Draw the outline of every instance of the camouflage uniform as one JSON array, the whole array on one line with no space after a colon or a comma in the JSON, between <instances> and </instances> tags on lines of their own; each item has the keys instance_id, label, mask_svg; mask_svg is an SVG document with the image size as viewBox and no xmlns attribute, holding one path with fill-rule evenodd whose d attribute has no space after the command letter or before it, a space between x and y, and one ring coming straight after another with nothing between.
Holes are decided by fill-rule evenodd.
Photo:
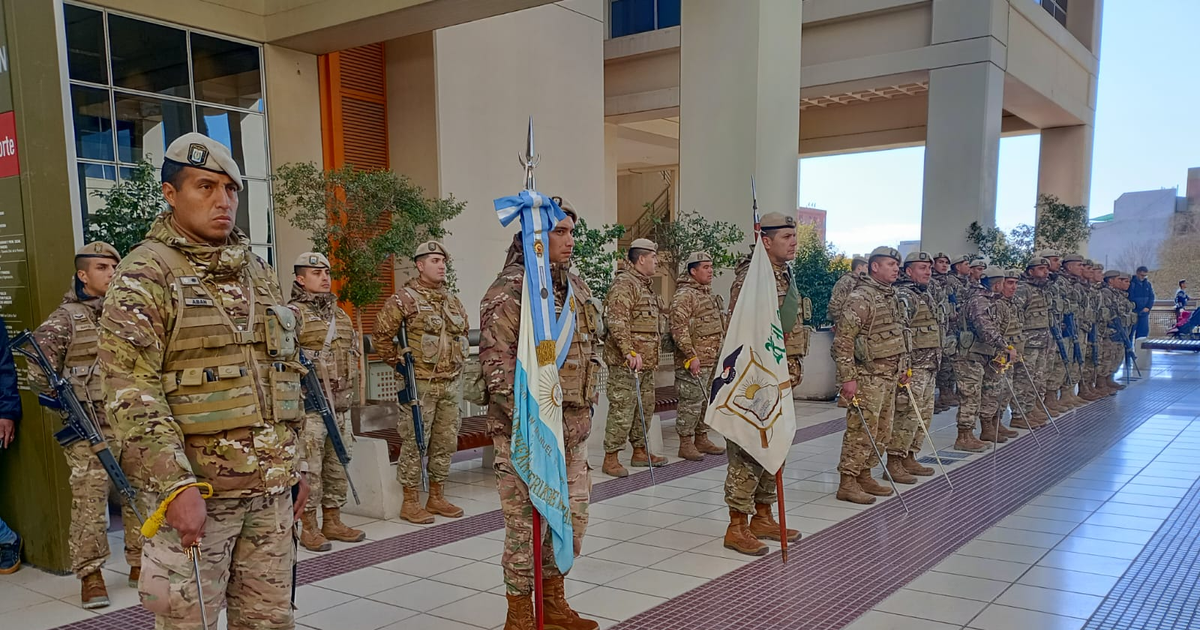
<instances>
[{"instance_id":1,"label":"camouflage uniform","mask_svg":"<svg viewBox=\"0 0 1200 630\"><path fill-rule=\"evenodd\" d=\"M982 423L999 422L1003 413L1012 402L1012 390L1009 386L1015 384L1017 377L1013 371L1020 367L1013 365L1002 372L990 359L1003 352L1007 347L1012 346L1020 357L1022 353L1020 336L1022 325L1017 304L1011 299L996 293L990 307L995 323L1003 338L1002 345L993 347L976 339L979 349L973 348L972 353L979 357L983 365L983 378L981 389L979 416ZM1000 283L1004 278L996 278L994 282ZM1026 409L1018 403L1019 408ZM988 360L983 362L985 356Z\"/></svg>"},{"instance_id":2,"label":"camouflage uniform","mask_svg":"<svg viewBox=\"0 0 1200 630\"><path fill-rule=\"evenodd\" d=\"M522 240L518 233L509 249L505 266L486 293L481 304L480 359L489 397L487 424L496 451L495 470L505 524L505 538L502 562L506 590L509 595L529 595L533 590L534 567L532 561L532 508L526 484L517 476L511 464L512 401L523 282L525 273ZM576 331L559 375L563 394L563 432L575 555L579 554L587 525L591 483L586 441L591 431L591 410L596 401L600 368L597 352L599 314L590 304L590 291L582 280L562 266L555 265L551 272L556 305L561 308L566 300L568 282L574 291L574 305L583 305L576 312ZM561 575L554 560L550 536L543 534L543 575L550 578Z\"/></svg>"},{"instance_id":3,"label":"camouflage uniform","mask_svg":"<svg viewBox=\"0 0 1200 630\"><path fill-rule=\"evenodd\" d=\"M859 273L847 272L838 279L832 289L828 304L827 311L830 318L835 320L838 315L844 309L846 301L850 294L858 285L866 275L863 273Z\"/></svg>"},{"instance_id":4,"label":"camouflage uniform","mask_svg":"<svg viewBox=\"0 0 1200 630\"><path fill-rule=\"evenodd\" d=\"M1081 338L1083 363L1080 370L1082 382L1089 390L1096 377L1096 367L1095 362L1098 358L1096 353L1097 335L1096 328L1099 305L1098 288L1090 280L1076 279L1078 292L1080 296L1080 308L1076 319L1083 324L1080 333Z\"/></svg>"},{"instance_id":5,"label":"camouflage uniform","mask_svg":"<svg viewBox=\"0 0 1200 630\"><path fill-rule=\"evenodd\" d=\"M467 337L469 323L466 311L460 300L445 285L431 288L415 277L399 292L388 299L377 318L374 337L377 354L393 367L400 362L404 352L394 344L402 322L406 324L407 337L414 362L428 457L428 475L431 482L442 483L448 478L452 456L457 450L457 437L461 424L462 374L469 347ZM403 440L397 471L398 481L406 488L417 488L421 484L420 453L416 446L411 407L402 405L397 429Z\"/></svg>"},{"instance_id":6,"label":"camouflage uniform","mask_svg":"<svg viewBox=\"0 0 1200 630\"><path fill-rule=\"evenodd\" d=\"M664 302L651 289L651 279L631 268L617 274L604 302L604 321L607 332L604 348L604 360L609 368L606 389L610 404L604 442L605 453L619 452L627 441L636 449L646 448L646 439L638 413L637 396L633 372L626 365L630 352L636 352L643 360L640 388L643 414L653 414L655 400L654 371L658 364L661 334L666 328L667 311Z\"/></svg>"},{"instance_id":7,"label":"camouflage uniform","mask_svg":"<svg viewBox=\"0 0 1200 630\"><path fill-rule=\"evenodd\" d=\"M1050 302L1047 295L1049 278L1038 279L1026 273L1019 283L1014 299L1022 315L1024 351L1021 356L1022 365L1013 366L1012 378L1020 409L1033 414L1039 407L1039 399L1044 396L1051 353L1058 353L1049 328L1051 323Z\"/></svg>"},{"instance_id":8,"label":"camouflage uniform","mask_svg":"<svg viewBox=\"0 0 1200 630\"><path fill-rule=\"evenodd\" d=\"M850 295L845 308L839 316L833 343L838 383L856 381L858 408L848 408L846 418L847 428L844 434L838 473L857 477L880 463L867 432L874 436L874 440L881 450L890 443L894 408L898 380L908 367L908 344L902 305L893 286L883 284L868 275Z\"/></svg>"},{"instance_id":9,"label":"camouflage uniform","mask_svg":"<svg viewBox=\"0 0 1200 630\"><path fill-rule=\"evenodd\" d=\"M954 380L959 398L958 408L956 412L956 421L958 429L972 429L977 425L980 390L982 383L982 365L972 359L970 350L975 334L971 329L970 308L971 301L979 296L987 297L991 296L991 291L979 282L967 278L963 280L963 286L956 292L957 314L952 325L957 334L956 352L953 359Z\"/></svg>"},{"instance_id":10,"label":"camouflage uniform","mask_svg":"<svg viewBox=\"0 0 1200 630\"><path fill-rule=\"evenodd\" d=\"M358 361L361 349L350 318L336 303L336 296L331 293L311 293L297 282L292 285L290 302L300 313L298 331L299 343L315 366L332 408L347 454L351 454L353 441L350 410L358 401ZM319 413L306 413L304 420L304 449L310 489L305 511L315 510L319 507L338 508L346 504L349 487L346 473L337 457L327 433L327 428Z\"/></svg>"},{"instance_id":11,"label":"camouflage uniform","mask_svg":"<svg viewBox=\"0 0 1200 630\"><path fill-rule=\"evenodd\" d=\"M1060 272L1051 272L1045 293L1048 303L1052 326L1057 326L1063 345L1063 351L1059 351L1057 341L1054 342L1054 346L1048 354L1046 379L1047 389L1051 391L1051 402L1056 395L1057 390L1071 387L1072 380L1067 369L1073 361L1073 341L1067 334L1065 323L1066 314L1074 314L1074 304L1068 298L1071 291L1070 281ZM1062 353L1066 353L1066 360L1063 359ZM1052 339L1055 331L1051 331Z\"/></svg>"},{"instance_id":12,"label":"camouflage uniform","mask_svg":"<svg viewBox=\"0 0 1200 630\"><path fill-rule=\"evenodd\" d=\"M744 514L755 514L755 504L771 505L777 501L777 486L775 476L767 471L733 441L727 441L727 456L729 461L725 486L725 501L730 508ZM800 298L792 280L791 272L786 263L778 264L772 261L781 313L786 300L801 300L801 309L793 322L782 321L781 325L787 331L784 336L790 379L793 388L802 381L802 358L807 352L810 331L804 323L804 306L809 302ZM750 256L740 260L735 269L735 278L731 288L730 313L735 307L750 266Z\"/></svg>"},{"instance_id":13,"label":"camouflage uniform","mask_svg":"<svg viewBox=\"0 0 1200 630\"><path fill-rule=\"evenodd\" d=\"M903 309L901 313L906 327L912 333L912 348L909 358L911 376L907 387L897 390L891 438L886 448L889 455L895 454L903 458L919 452L925 439L925 433L920 421L929 422L933 414L935 380L942 353L942 324L936 315L937 305L931 287L920 285L902 274L895 286L897 296Z\"/></svg>"},{"instance_id":14,"label":"camouflage uniform","mask_svg":"<svg viewBox=\"0 0 1200 630\"><path fill-rule=\"evenodd\" d=\"M1009 342L1005 337L1005 319L1008 308L999 304L1001 296L980 285L965 306L964 316L971 344L960 344L960 354L965 355L961 370L957 374L960 394L962 398L958 411L957 424L960 431L971 431L983 420L989 420L988 410L999 403L993 395L999 382L999 374L992 361Z\"/></svg>"},{"instance_id":15,"label":"camouflage uniform","mask_svg":"<svg viewBox=\"0 0 1200 630\"><path fill-rule=\"evenodd\" d=\"M721 346L727 323L721 297L712 294L711 285L700 285L686 271L677 279L676 292L671 304L670 314L671 330L675 346L675 380L679 398L677 410L676 431L682 437L707 434L708 428L703 422L709 397L707 389ZM690 360L698 362L700 366L700 377L694 376L685 364Z\"/></svg>"},{"instance_id":16,"label":"camouflage uniform","mask_svg":"<svg viewBox=\"0 0 1200 630\"><path fill-rule=\"evenodd\" d=\"M301 369L295 349L295 312L286 306L274 272L251 251L248 236L236 229L221 247L190 242L175 228L172 213L158 217L142 242L119 266L106 297L101 320L99 355L107 411L124 443L124 468L138 472L152 505L177 488L199 481L213 485L199 562L209 619L215 620L220 608L228 608L228 628L291 628L294 624L290 603L294 554L291 487L299 482L299 436L303 415L300 392ZM157 615L157 628L199 628L200 620L191 560L182 551L179 533L166 524L157 536L146 541L139 589L143 605Z\"/></svg>"},{"instance_id":17,"label":"camouflage uniform","mask_svg":"<svg viewBox=\"0 0 1200 630\"><path fill-rule=\"evenodd\" d=\"M939 319L943 333L943 359L940 363L936 377L936 383L940 399L955 397L955 379L954 368L958 351L958 319L960 307L963 303L959 301L959 294L966 286L964 280L955 273L939 274L935 272L932 277L931 285L937 287L943 312ZM948 404L940 404L943 409L948 408Z\"/></svg>"},{"instance_id":18,"label":"camouflage uniform","mask_svg":"<svg viewBox=\"0 0 1200 630\"><path fill-rule=\"evenodd\" d=\"M101 380L97 370L98 328L102 299L85 293L77 278L60 305L32 334L53 367L72 384L76 395L87 411L91 413L115 458L121 460L121 444L107 420L104 407ZM101 569L110 552L107 535L109 478L86 440L80 440L65 448L72 497L69 542L72 571L80 579ZM129 506L122 501L122 522L124 530L125 558L130 567L140 567L143 539L139 530L140 523ZM49 382L41 371L34 366L28 372L31 382L41 391L49 392Z\"/></svg>"}]
</instances>

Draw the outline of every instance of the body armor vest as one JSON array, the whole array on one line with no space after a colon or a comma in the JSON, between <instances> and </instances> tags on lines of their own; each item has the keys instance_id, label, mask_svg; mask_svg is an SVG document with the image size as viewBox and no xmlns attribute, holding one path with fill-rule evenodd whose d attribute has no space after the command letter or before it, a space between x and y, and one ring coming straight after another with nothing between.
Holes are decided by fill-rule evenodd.
<instances>
[{"instance_id":1,"label":"body armor vest","mask_svg":"<svg viewBox=\"0 0 1200 630\"><path fill-rule=\"evenodd\" d=\"M331 402L337 412L350 409L353 397L352 377L358 366L357 358L354 353L355 331L348 316L335 304L331 306L332 321L324 319L315 304L303 302L293 302L301 312L298 340L300 345L308 354L317 368L321 382L327 386L334 396ZM330 335L331 324L334 329Z\"/></svg>"},{"instance_id":2,"label":"body armor vest","mask_svg":"<svg viewBox=\"0 0 1200 630\"><path fill-rule=\"evenodd\" d=\"M581 301L577 296L586 295L586 287L580 282L575 285L575 297L572 305L576 310L575 326L576 331L563 364L559 371L559 376L564 406L589 407L597 401L600 366L596 350L600 342L599 333L600 312L593 300ZM555 301L561 307L566 292Z\"/></svg>"},{"instance_id":3,"label":"body armor vest","mask_svg":"<svg viewBox=\"0 0 1200 630\"><path fill-rule=\"evenodd\" d=\"M970 352L974 354L983 355L989 359L996 356L1002 349L983 341L983 336L972 330L972 342L970 346ZM999 303L999 298L988 298L989 302L988 306L986 310L989 317L995 321L1001 328L1001 332L1007 340L1007 322L998 320L1002 315L1000 311L1002 307ZM967 325L974 329L974 326L968 322Z\"/></svg>"},{"instance_id":4,"label":"body armor vest","mask_svg":"<svg viewBox=\"0 0 1200 630\"><path fill-rule=\"evenodd\" d=\"M173 325L169 330L161 369L163 390L174 417L184 434L212 434L232 429L264 426L268 423L296 420L302 416L300 367L296 361L296 322L293 312L284 305L274 304L265 278L257 277L249 265L243 270L241 281L250 307L248 318L234 320L222 307L183 253L161 242L149 241L143 243L167 270L166 281L175 291L178 308Z\"/></svg>"},{"instance_id":5,"label":"body armor vest","mask_svg":"<svg viewBox=\"0 0 1200 630\"><path fill-rule=\"evenodd\" d=\"M909 345L906 336L906 331L896 311L898 306L895 301L881 294L877 288L870 287L867 291L871 298L871 319L864 330L856 338L856 356L860 361L867 362L891 357L909 352ZM865 283L860 283L860 289L869 286Z\"/></svg>"},{"instance_id":6,"label":"body armor vest","mask_svg":"<svg viewBox=\"0 0 1200 630\"><path fill-rule=\"evenodd\" d=\"M96 311L88 305L76 302L66 302L60 306L70 315L71 329L70 340L61 370L61 376L71 383L76 395L82 402L102 403L101 379L96 374L99 330Z\"/></svg>"},{"instance_id":7,"label":"body armor vest","mask_svg":"<svg viewBox=\"0 0 1200 630\"><path fill-rule=\"evenodd\" d=\"M942 345L939 323L934 312L929 306L929 301L916 291L910 291L914 304L915 313L909 323L913 336L912 343L913 349L928 349L937 348Z\"/></svg>"},{"instance_id":8,"label":"body armor vest","mask_svg":"<svg viewBox=\"0 0 1200 630\"><path fill-rule=\"evenodd\" d=\"M461 308L461 303L446 291L440 305L432 302L410 285L399 292L399 297L413 314L405 320L408 341L413 353L416 377L423 380L438 379L451 379L461 374L469 350L467 317Z\"/></svg>"},{"instance_id":9,"label":"body armor vest","mask_svg":"<svg viewBox=\"0 0 1200 630\"><path fill-rule=\"evenodd\" d=\"M690 334L700 366L704 368L715 365L725 330L724 308L720 297L708 291L707 293L693 287L688 287L680 290L694 292L698 295L697 302L701 306L698 312L693 313L688 324ZM692 357L682 357L676 352L679 365Z\"/></svg>"},{"instance_id":10,"label":"body armor vest","mask_svg":"<svg viewBox=\"0 0 1200 630\"><path fill-rule=\"evenodd\" d=\"M1044 287L1040 287L1030 284L1025 305L1025 315L1024 330L1039 330L1049 328L1050 324L1049 305L1046 299L1046 292Z\"/></svg>"}]
</instances>

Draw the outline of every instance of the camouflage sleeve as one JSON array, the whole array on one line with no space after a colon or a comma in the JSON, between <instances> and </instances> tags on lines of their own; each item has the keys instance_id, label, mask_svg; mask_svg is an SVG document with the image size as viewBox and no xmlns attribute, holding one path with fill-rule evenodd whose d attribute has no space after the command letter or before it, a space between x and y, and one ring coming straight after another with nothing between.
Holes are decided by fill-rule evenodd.
<instances>
[{"instance_id":1,"label":"camouflage sleeve","mask_svg":"<svg viewBox=\"0 0 1200 630\"><path fill-rule=\"evenodd\" d=\"M694 291L679 291L673 298L670 309L670 328L674 342L681 354L686 356L690 359L698 356L692 339L690 335L690 321L695 309Z\"/></svg>"},{"instance_id":2,"label":"camouflage sleeve","mask_svg":"<svg viewBox=\"0 0 1200 630\"><path fill-rule=\"evenodd\" d=\"M731 286L730 295L729 311L731 314L735 307L744 283L749 267L748 261L744 263L739 263L735 269L735 275L734 280Z\"/></svg>"},{"instance_id":3,"label":"camouflage sleeve","mask_svg":"<svg viewBox=\"0 0 1200 630\"><path fill-rule=\"evenodd\" d=\"M856 380L857 372L854 343L863 325L870 317L870 306L867 299L855 293L851 293L844 308L837 316L835 334L832 347L832 352L836 368L837 382L842 383Z\"/></svg>"},{"instance_id":4,"label":"camouflage sleeve","mask_svg":"<svg viewBox=\"0 0 1200 630\"><path fill-rule=\"evenodd\" d=\"M160 375L172 297L163 272L146 255L138 256L134 253L121 263L107 293L101 318L98 356L108 417L123 442L123 467L139 471L149 492L163 494L196 480L183 447L183 435L167 404Z\"/></svg>"},{"instance_id":5,"label":"camouflage sleeve","mask_svg":"<svg viewBox=\"0 0 1200 630\"><path fill-rule=\"evenodd\" d=\"M479 360L492 406L497 406L507 418L512 415L513 380L516 364L517 338L520 322L521 278L513 279L500 276L491 286L481 302Z\"/></svg>"},{"instance_id":6,"label":"camouflage sleeve","mask_svg":"<svg viewBox=\"0 0 1200 630\"><path fill-rule=\"evenodd\" d=\"M834 314L839 313L844 306L844 303L849 294L850 279L848 274L838 279L832 289L827 308L828 313Z\"/></svg>"},{"instance_id":7,"label":"camouflage sleeve","mask_svg":"<svg viewBox=\"0 0 1200 630\"><path fill-rule=\"evenodd\" d=\"M604 318L607 331L607 340L613 343L623 357L627 357L634 349L632 335L630 331L629 324L632 314L632 308L636 298L632 293L632 282L616 282L611 288L605 300L604 307Z\"/></svg>"},{"instance_id":8,"label":"camouflage sleeve","mask_svg":"<svg viewBox=\"0 0 1200 630\"><path fill-rule=\"evenodd\" d=\"M405 316L402 303L398 295L394 294L387 300L377 316L372 336L372 341L375 352L380 357L389 365L395 367L399 362L404 349L398 348L394 339L398 336L401 324Z\"/></svg>"},{"instance_id":9,"label":"camouflage sleeve","mask_svg":"<svg viewBox=\"0 0 1200 630\"><path fill-rule=\"evenodd\" d=\"M979 294L968 303L967 317L972 329L982 342L1000 348L1007 347L1007 342L994 318L988 312L989 298Z\"/></svg>"},{"instance_id":10,"label":"camouflage sleeve","mask_svg":"<svg viewBox=\"0 0 1200 630\"><path fill-rule=\"evenodd\" d=\"M72 327L69 314L66 309L59 307L33 332L34 339L37 343L55 371L61 375L62 368L70 342ZM28 372L31 385L38 391L49 393L49 378L32 363Z\"/></svg>"}]
</instances>

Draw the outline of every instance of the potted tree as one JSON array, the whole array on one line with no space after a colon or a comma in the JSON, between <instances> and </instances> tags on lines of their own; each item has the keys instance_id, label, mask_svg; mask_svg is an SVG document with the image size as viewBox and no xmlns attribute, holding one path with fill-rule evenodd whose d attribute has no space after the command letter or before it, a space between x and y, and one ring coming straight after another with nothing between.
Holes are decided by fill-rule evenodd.
<instances>
[{"instance_id":1,"label":"potted tree","mask_svg":"<svg viewBox=\"0 0 1200 630\"><path fill-rule=\"evenodd\" d=\"M794 281L800 293L812 302L812 315L806 322L812 329L808 353L804 359L804 376L800 385L793 390L793 398L808 400L833 400L837 394L836 371L831 352L833 338L832 323L837 314L827 312L833 286L842 275L850 272L850 260L843 254L837 252L833 245L822 241L812 225L800 225L797 231L797 254L791 265Z\"/></svg>"}]
</instances>

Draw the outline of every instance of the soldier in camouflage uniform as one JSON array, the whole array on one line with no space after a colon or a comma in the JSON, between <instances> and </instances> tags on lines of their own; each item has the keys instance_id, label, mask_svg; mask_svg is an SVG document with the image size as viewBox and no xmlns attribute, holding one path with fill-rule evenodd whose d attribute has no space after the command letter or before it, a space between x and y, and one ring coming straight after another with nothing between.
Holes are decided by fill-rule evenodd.
<instances>
[{"instance_id":1,"label":"soldier in camouflage uniform","mask_svg":"<svg viewBox=\"0 0 1200 630\"><path fill-rule=\"evenodd\" d=\"M1025 417L1013 417L1010 425L1020 428L1033 429L1050 420L1041 407L1041 400L1046 396L1045 385L1051 353L1056 353L1057 349L1050 331L1051 320L1050 301L1047 295L1049 283L1049 260L1034 255L1026 264L1025 273L1019 281L1014 300L1020 312L1023 329L1022 334L1024 350L1020 359L1021 365L1013 366L1012 378L1019 408L1026 413Z\"/></svg>"},{"instance_id":2,"label":"soldier in camouflage uniform","mask_svg":"<svg viewBox=\"0 0 1200 630\"><path fill-rule=\"evenodd\" d=\"M1115 380L1115 373L1123 366L1126 350L1125 341L1131 341L1134 332L1133 327L1138 323L1138 315L1136 304L1129 296L1132 277L1128 273L1120 272L1114 282L1111 295L1109 328L1110 352L1109 364L1106 369L1106 380L1104 384L1109 390L1118 391L1125 389L1125 385ZM1118 325L1123 327L1123 333L1113 329Z\"/></svg>"},{"instance_id":3,"label":"soldier in camouflage uniform","mask_svg":"<svg viewBox=\"0 0 1200 630\"><path fill-rule=\"evenodd\" d=\"M914 252L906 256L902 274L894 286L901 305L903 320L911 335L911 352L909 358L911 373L906 387L897 390L891 439L887 445L887 471L897 483L916 484L916 476L933 476L934 470L919 464L914 455L921 450L926 435L921 421L929 422L933 415L935 379L941 359L943 345L942 324L937 315L939 306L934 297L931 282L933 259L927 252Z\"/></svg>"},{"instance_id":4,"label":"soldier in camouflage uniform","mask_svg":"<svg viewBox=\"0 0 1200 630\"><path fill-rule=\"evenodd\" d=\"M227 148L200 133L187 133L169 145L162 168L163 194L171 210L157 217L144 240L120 263L105 300L100 322L99 358L106 410L123 442L123 468L135 471L152 505L177 491L159 534L145 542L139 588L143 606L155 614L157 629L199 629L201 620L193 561L185 551L198 543L200 580L210 621L225 607L230 630L294 627L291 599L294 556L293 526L308 496L308 486L299 469L303 411L300 388L303 370L298 361L295 311L286 305L275 272L251 250L249 238L234 226L243 179ZM204 500L195 482L212 484L212 497ZM290 491L298 485L295 505Z\"/></svg>"},{"instance_id":5,"label":"soldier in camouflage uniform","mask_svg":"<svg viewBox=\"0 0 1200 630\"><path fill-rule=\"evenodd\" d=\"M772 506L777 500L777 479L735 443L730 441L727 445L728 468L724 490L726 503L729 507L730 521L724 540L724 547L749 555L765 555L768 549L760 540L780 540L780 525L773 517ZM760 237L775 277L781 325L784 331L785 352L792 386L797 386L802 380L802 360L807 351L809 332L803 321L811 315L811 303L800 295L791 275L789 264L795 257L797 242L795 217L777 213L768 213L760 218ZM731 288L730 313L735 307L750 267L751 256L747 255L735 267L735 278ZM789 528L786 534L789 541L799 540L800 532Z\"/></svg>"},{"instance_id":6,"label":"soldier in camouflage uniform","mask_svg":"<svg viewBox=\"0 0 1200 630\"><path fill-rule=\"evenodd\" d=\"M846 423L838 469L840 481L836 499L862 504L874 503L876 496L889 496L893 491L873 480L870 469L881 463L872 442L882 451L890 442L897 386L900 381L908 382L907 374L909 345L903 310L893 285L899 275L901 259L898 251L889 247L878 247L870 253L868 274L851 293L839 318L833 342L835 363L842 400L848 405Z\"/></svg>"},{"instance_id":7,"label":"soldier in camouflage uniform","mask_svg":"<svg viewBox=\"0 0 1200 630\"><path fill-rule=\"evenodd\" d=\"M852 256L851 271L842 275L833 286L827 308L827 317L836 322L838 315L844 308L846 299L866 274L867 261L863 256L856 254Z\"/></svg>"},{"instance_id":8,"label":"soldier in camouflage uniform","mask_svg":"<svg viewBox=\"0 0 1200 630\"><path fill-rule=\"evenodd\" d=\"M1075 262L1068 255L1066 265L1074 286L1074 294L1077 306L1075 313L1077 332L1077 341L1080 351L1079 355L1082 360L1077 365L1076 371L1078 386L1078 398L1085 404L1097 399L1092 383L1095 377L1095 368L1093 361L1095 339L1096 297L1092 279L1094 263L1086 258Z\"/></svg>"},{"instance_id":9,"label":"soldier in camouflage uniform","mask_svg":"<svg viewBox=\"0 0 1200 630\"><path fill-rule=\"evenodd\" d=\"M107 420L97 367L98 322L103 298L109 286L120 257L116 249L107 243L95 242L82 247L75 256L76 275L61 304L32 334L54 368L71 383L79 400L91 414L117 460L121 457L121 446ZM69 543L72 570L81 582L81 600L83 609L93 609L110 605L101 569L109 554L107 526L109 478L86 440L80 440L65 448L72 498ZM140 524L131 508L122 502L122 522L125 533L125 557L131 569L129 580L135 587L140 573L142 538L138 529ZM40 370L33 368L28 373L32 382L39 390L50 393L48 380Z\"/></svg>"},{"instance_id":10,"label":"soldier in camouflage uniform","mask_svg":"<svg viewBox=\"0 0 1200 630\"><path fill-rule=\"evenodd\" d=\"M636 239L631 244L628 254L629 268L617 274L604 301L604 322L607 332L604 348L604 360L609 369L606 391L610 404L604 440L605 457L601 471L613 477L625 477L629 473L619 462L618 455L628 441L633 447L631 467L661 466L667 464L667 458L649 453L643 422L649 424L655 401L654 372L658 364L662 334L668 328L666 307L662 299L653 292L651 279L657 268L657 245L648 239ZM640 391L635 388L635 372L639 375L636 384L640 385ZM640 412L638 402L639 395L641 399Z\"/></svg>"},{"instance_id":11,"label":"soldier in camouflage uniform","mask_svg":"<svg viewBox=\"0 0 1200 630\"><path fill-rule=\"evenodd\" d=\"M305 252L297 258L294 265L295 280L292 286L290 303L299 313L298 342L316 368L348 455L352 450L350 409L357 401L358 360L362 353L350 317L337 305L335 296L331 291L330 263L321 253ZM302 517L300 543L309 551L327 551L332 547L329 541L360 542L366 537L363 532L344 525L340 519L340 508L347 502L348 484L346 472L337 457L320 413L305 414L303 436L310 495ZM322 525L318 528L317 507L322 507Z\"/></svg>"},{"instance_id":12,"label":"soldier in camouflage uniform","mask_svg":"<svg viewBox=\"0 0 1200 630\"><path fill-rule=\"evenodd\" d=\"M481 304L481 335L479 355L490 403L486 422L495 448L495 470L505 524L505 540L502 562L508 607L505 630L534 630L534 610L530 595L534 589L532 506L526 484L515 473L511 463L512 400L525 265L522 236L518 232L509 247L504 268L487 291ZM568 216L550 231L547 246L556 307L563 308L569 286L573 288L575 301L568 308L576 308L576 330L559 375L563 398L563 438L575 553L578 557L586 530L591 486L587 447L600 370L597 335L601 322L587 285L569 269L574 242L572 231L578 216L569 201L554 198ZM594 630L599 624L579 617L566 603L564 580L555 563L550 536L539 532L538 543L543 545L544 615L545 626L575 630Z\"/></svg>"},{"instance_id":13,"label":"soldier in camouflage uniform","mask_svg":"<svg viewBox=\"0 0 1200 630\"><path fill-rule=\"evenodd\" d=\"M940 251L935 257L935 271L932 283L938 285L944 298L945 317L943 327L944 338L943 357L936 376L938 394L935 400L935 413L939 413L959 404L960 398L956 391L954 367L957 359L958 351L959 315L965 303L965 293L969 280L969 264L973 257L968 254L952 259Z\"/></svg>"},{"instance_id":14,"label":"soldier in camouflage uniform","mask_svg":"<svg viewBox=\"0 0 1200 630\"><path fill-rule=\"evenodd\" d=\"M1005 273L997 267L987 271L988 285L978 285L965 305L962 316L965 328L960 337L959 355L963 358L955 369L961 398L957 420L958 435L953 449L968 452L981 452L986 445L974 436L974 429L978 425L985 429L990 420L983 408L985 379L990 372L994 385L998 369L994 361L1003 351L1010 363L1018 357L1015 349L1007 350L1008 340L1004 337L1005 330L1002 307L998 304L1002 294L993 290L1003 284ZM985 272L976 271L982 279Z\"/></svg>"},{"instance_id":15,"label":"soldier in camouflage uniform","mask_svg":"<svg viewBox=\"0 0 1200 630\"><path fill-rule=\"evenodd\" d=\"M706 252L693 252L687 260L685 271L677 279L676 292L671 304L671 330L675 348L675 382L679 397L677 409L676 430L680 438L679 457L693 461L701 461L704 454L725 454L725 449L713 444L708 437L708 427L702 422L706 412L713 371L728 322L721 297L712 293L713 265L711 256Z\"/></svg>"},{"instance_id":16,"label":"soldier in camouflage uniform","mask_svg":"<svg viewBox=\"0 0 1200 630\"><path fill-rule=\"evenodd\" d=\"M448 478L452 458L457 449L457 436L461 425L462 375L469 347L467 338L469 323L465 307L444 283L449 255L441 243L430 241L418 246L413 256L418 273L400 291L389 298L378 315L374 331L376 353L393 367L400 363L406 350L411 350L418 391L414 393L420 404L424 434L427 442L429 493L424 509L420 504L421 458L416 442L412 411L408 405L400 405L398 430L403 439L397 470L397 480L403 487L404 498L400 518L416 524L433 524L435 514L451 518L461 517L464 511L445 499L443 482ZM409 348L398 348L395 343L402 325L406 327Z\"/></svg>"},{"instance_id":17,"label":"soldier in camouflage uniform","mask_svg":"<svg viewBox=\"0 0 1200 630\"><path fill-rule=\"evenodd\" d=\"M1049 264L1048 282L1045 293L1050 314L1050 332L1055 344L1049 353L1046 377L1046 393L1043 402L1053 417L1058 417L1071 408L1071 399L1066 393L1071 386L1072 381L1068 368L1072 360L1072 343L1066 323L1068 313L1073 319L1073 311L1066 298L1070 283L1061 267L1061 257L1058 251L1050 249L1044 249L1035 253L1035 257L1045 258Z\"/></svg>"},{"instance_id":18,"label":"soldier in camouflage uniform","mask_svg":"<svg viewBox=\"0 0 1200 630\"><path fill-rule=\"evenodd\" d=\"M1106 396L1111 396L1125 387L1112 379L1124 356L1124 344L1122 334L1130 334L1128 315L1131 303L1124 293L1123 274L1117 270L1104 271L1101 293L1102 300L1098 322L1098 336L1101 353L1100 364L1096 383L1099 390Z\"/></svg>"},{"instance_id":19,"label":"soldier in camouflage uniform","mask_svg":"<svg viewBox=\"0 0 1200 630\"><path fill-rule=\"evenodd\" d=\"M1023 352L1021 311L1014 298L1021 272L1013 269L988 268L988 287L995 293L990 309L1003 340L1003 344L996 348L972 349L975 354L985 356L990 352L993 359L983 364L979 414L981 427L980 440L984 442L1005 443L1009 438L1018 436L1018 432L1004 426L1002 420L1005 411L1012 402L1013 384L1016 378L1013 370L1017 368L1016 364ZM1007 354L1002 363L996 358ZM980 338L976 338L975 343L980 345Z\"/></svg>"}]
</instances>

